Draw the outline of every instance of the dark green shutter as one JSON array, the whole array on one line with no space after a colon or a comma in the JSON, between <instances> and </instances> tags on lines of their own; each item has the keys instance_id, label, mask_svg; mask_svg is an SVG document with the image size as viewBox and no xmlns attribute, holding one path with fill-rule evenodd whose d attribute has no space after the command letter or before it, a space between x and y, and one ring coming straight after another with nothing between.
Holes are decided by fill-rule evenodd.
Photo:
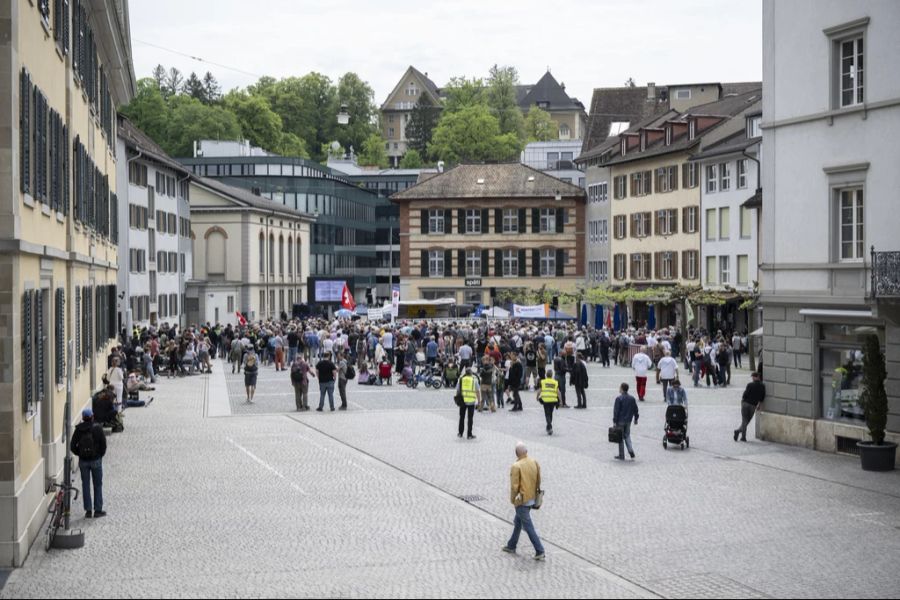
<instances>
[{"instance_id":1,"label":"dark green shutter","mask_svg":"<svg viewBox=\"0 0 900 600\"><path fill-rule=\"evenodd\" d=\"M518 252L518 275L521 277L525 277L527 273L526 266L526 250L521 248Z\"/></svg>"},{"instance_id":2,"label":"dark green shutter","mask_svg":"<svg viewBox=\"0 0 900 600\"><path fill-rule=\"evenodd\" d=\"M556 225L556 233L564 233L564 212L566 209L557 208L555 211Z\"/></svg>"},{"instance_id":3,"label":"dark green shutter","mask_svg":"<svg viewBox=\"0 0 900 600\"><path fill-rule=\"evenodd\" d=\"M532 275L535 277L540 277L540 249L532 249Z\"/></svg>"},{"instance_id":4,"label":"dark green shutter","mask_svg":"<svg viewBox=\"0 0 900 600\"><path fill-rule=\"evenodd\" d=\"M107 286L107 329L108 339L116 339L117 323L117 284L112 284Z\"/></svg>"},{"instance_id":5,"label":"dark green shutter","mask_svg":"<svg viewBox=\"0 0 900 600\"><path fill-rule=\"evenodd\" d=\"M81 288L76 285L74 298L75 300L74 321L75 327L75 365L79 365L82 364L81 316Z\"/></svg>"},{"instance_id":6,"label":"dark green shutter","mask_svg":"<svg viewBox=\"0 0 900 600\"><path fill-rule=\"evenodd\" d=\"M452 277L452 250L448 249L444 251L444 271L443 276L448 277Z\"/></svg>"},{"instance_id":7,"label":"dark green shutter","mask_svg":"<svg viewBox=\"0 0 900 600\"><path fill-rule=\"evenodd\" d=\"M27 411L34 398L34 389L33 366L34 362L33 349L33 291L29 290L24 293L22 310L23 326L22 336L23 352L22 369L23 367L23 410Z\"/></svg>"},{"instance_id":8,"label":"dark green shutter","mask_svg":"<svg viewBox=\"0 0 900 600\"><path fill-rule=\"evenodd\" d=\"M466 234L466 209L462 208L457 210L458 234Z\"/></svg>"},{"instance_id":9,"label":"dark green shutter","mask_svg":"<svg viewBox=\"0 0 900 600\"><path fill-rule=\"evenodd\" d=\"M55 331L55 367L56 381L57 385L61 385L65 383L65 350L66 346L65 341L65 289L61 287L56 289L55 296L55 315L54 319Z\"/></svg>"},{"instance_id":10,"label":"dark green shutter","mask_svg":"<svg viewBox=\"0 0 900 600\"><path fill-rule=\"evenodd\" d=\"M494 249L495 265L495 270L494 277L503 277L503 250L499 249Z\"/></svg>"},{"instance_id":11,"label":"dark green shutter","mask_svg":"<svg viewBox=\"0 0 900 600\"><path fill-rule=\"evenodd\" d=\"M482 250L481 262L481 266L482 276L485 277L489 276L489 269L490 251L486 249Z\"/></svg>"},{"instance_id":12,"label":"dark green shutter","mask_svg":"<svg viewBox=\"0 0 900 600\"><path fill-rule=\"evenodd\" d=\"M459 277L466 277L466 250L458 250L457 253L458 264L457 267L457 272Z\"/></svg>"},{"instance_id":13,"label":"dark green shutter","mask_svg":"<svg viewBox=\"0 0 900 600\"><path fill-rule=\"evenodd\" d=\"M532 208L532 233L540 233L540 209L536 208Z\"/></svg>"},{"instance_id":14,"label":"dark green shutter","mask_svg":"<svg viewBox=\"0 0 900 600\"><path fill-rule=\"evenodd\" d=\"M420 256L421 264L421 273L422 277L429 277L429 258L427 250L421 250Z\"/></svg>"},{"instance_id":15,"label":"dark green shutter","mask_svg":"<svg viewBox=\"0 0 900 600\"><path fill-rule=\"evenodd\" d=\"M517 233L524 233L527 231L526 226L526 216L527 212L524 208L518 209L518 222Z\"/></svg>"},{"instance_id":16,"label":"dark green shutter","mask_svg":"<svg viewBox=\"0 0 900 600\"><path fill-rule=\"evenodd\" d=\"M557 249L556 252L556 276L564 276L564 272L565 250Z\"/></svg>"},{"instance_id":17,"label":"dark green shutter","mask_svg":"<svg viewBox=\"0 0 900 600\"><path fill-rule=\"evenodd\" d=\"M428 213L427 209L420 210L421 228L421 234L428 234L429 232Z\"/></svg>"},{"instance_id":18,"label":"dark green shutter","mask_svg":"<svg viewBox=\"0 0 900 600\"><path fill-rule=\"evenodd\" d=\"M486 234L490 232L489 225L489 219L490 209L481 209L481 233Z\"/></svg>"},{"instance_id":19,"label":"dark green shutter","mask_svg":"<svg viewBox=\"0 0 900 600\"><path fill-rule=\"evenodd\" d=\"M494 209L495 223L495 233L499 234L503 234L503 209Z\"/></svg>"},{"instance_id":20,"label":"dark green shutter","mask_svg":"<svg viewBox=\"0 0 900 600\"><path fill-rule=\"evenodd\" d=\"M31 193L31 122L30 111L32 93L30 76L24 67L20 75L20 130L19 134L20 140L20 188L23 193Z\"/></svg>"},{"instance_id":21,"label":"dark green shutter","mask_svg":"<svg viewBox=\"0 0 900 600\"><path fill-rule=\"evenodd\" d=\"M452 209L444 209L444 231L447 235L453 233L452 214Z\"/></svg>"},{"instance_id":22,"label":"dark green shutter","mask_svg":"<svg viewBox=\"0 0 900 600\"><path fill-rule=\"evenodd\" d=\"M35 368L36 388L36 401L43 401L46 395L45 382L45 358L46 346L44 342L45 332L45 324L43 306L43 291L39 289L34 291L35 299L34 315L35 321L35 336L34 340L35 348L35 353L34 358L36 369Z\"/></svg>"}]
</instances>

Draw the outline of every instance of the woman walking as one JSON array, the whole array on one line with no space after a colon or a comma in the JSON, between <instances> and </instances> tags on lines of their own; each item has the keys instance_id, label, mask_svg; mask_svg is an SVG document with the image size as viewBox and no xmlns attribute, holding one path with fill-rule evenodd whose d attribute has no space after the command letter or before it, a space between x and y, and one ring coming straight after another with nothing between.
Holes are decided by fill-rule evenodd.
<instances>
[{"instance_id":1,"label":"woman walking","mask_svg":"<svg viewBox=\"0 0 900 600\"><path fill-rule=\"evenodd\" d=\"M255 352L251 347L251 349L244 359L245 386L247 395L247 403L252 404L257 383L258 369L258 359Z\"/></svg>"}]
</instances>

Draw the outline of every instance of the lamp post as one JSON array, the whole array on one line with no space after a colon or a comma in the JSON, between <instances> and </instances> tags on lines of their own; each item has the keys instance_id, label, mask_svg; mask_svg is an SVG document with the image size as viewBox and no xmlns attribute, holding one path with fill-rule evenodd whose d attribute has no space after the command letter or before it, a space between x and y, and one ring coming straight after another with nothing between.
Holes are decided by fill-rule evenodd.
<instances>
[{"instance_id":1,"label":"lamp post","mask_svg":"<svg viewBox=\"0 0 900 600\"><path fill-rule=\"evenodd\" d=\"M340 107L340 111L337 115L337 121L339 125L349 125L350 116L347 104L342 102Z\"/></svg>"}]
</instances>

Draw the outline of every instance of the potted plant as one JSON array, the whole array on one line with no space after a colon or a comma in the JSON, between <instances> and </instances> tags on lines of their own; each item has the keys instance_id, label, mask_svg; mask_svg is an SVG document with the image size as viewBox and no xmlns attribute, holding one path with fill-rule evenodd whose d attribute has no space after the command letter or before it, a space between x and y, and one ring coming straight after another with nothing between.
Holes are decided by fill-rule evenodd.
<instances>
[{"instance_id":1,"label":"potted plant","mask_svg":"<svg viewBox=\"0 0 900 600\"><path fill-rule=\"evenodd\" d=\"M863 388L860 395L860 404L864 411L866 421L872 440L871 442L861 441L857 443L860 452L862 469L872 471L892 471L895 467L897 443L884 442L888 408L887 396L884 384L886 377L885 359L877 336L871 335L866 338L863 362Z\"/></svg>"}]
</instances>

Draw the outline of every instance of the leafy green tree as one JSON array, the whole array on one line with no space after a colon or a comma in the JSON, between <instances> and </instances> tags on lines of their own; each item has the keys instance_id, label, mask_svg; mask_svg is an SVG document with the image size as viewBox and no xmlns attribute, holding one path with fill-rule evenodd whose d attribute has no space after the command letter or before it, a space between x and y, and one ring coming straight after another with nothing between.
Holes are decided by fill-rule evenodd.
<instances>
[{"instance_id":1,"label":"leafy green tree","mask_svg":"<svg viewBox=\"0 0 900 600\"><path fill-rule=\"evenodd\" d=\"M177 95L182 89L182 85L184 81L184 78L181 73L177 68L172 67L168 72L163 83L165 97L171 97Z\"/></svg>"},{"instance_id":2,"label":"leafy green tree","mask_svg":"<svg viewBox=\"0 0 900 600\"><path fill-rule=\"evenodd\" d=\"M207 71L203 78L203 85L205 96L205 102L209 104L218 102L221 98L221 88L216 79L211 72Z\"/></svg>"},{"instance_id":3,"label":"leafy green tree","mask_svg":"<svg viewBox=\"0 0 900 600\"><path fill-rule=\"evenodd\" d=\"M359 77L356 73L348 72L340 78L337 88L338 105L345 104L350 117L348 125L339 125L336 129L336 137L345 149L352 147L356 150L360 149L367 138L376 132L376 122L377 108L374 102L374 92L370 85ZM337 119L337 110L332 118Z\"/></svg>"},{"instance_id":4,"label":"leafy green tree","mask_svg":"<svg viewBox=\"0 0 900 600\"><path fill-rule=\"evenodd\" d=\"M159 63L154 69L152 73L152 77L156 84L161 91L164 87L166 79L166 69Z\"/></svg>"},{"instance_id":5,"label":"leafy green tree","mask_svg":"<svg viewBox=\"0 0 900 600\"><path fill-rule=\"evenodd\" d=\"M410 148L403 156L398 166L402 169L418 169L424 167L424 162L419 152L415 149Z\"/></svg>"},{"instance_id":6,"label":"leafy green tree","mask_svg":"<svg viewBox=\"0 0 900 600\"><path fill-rule=\"evenodd\" d=\"M309 153L304 141L292 133L285 133L283 132L278 146L275 151L282 156L300 158L309 158Z\"/></svg>"},{"instance_id":7,"label":"leafy green tree","mask_svg":"<svg viewBox=\"0 0 900 600\"><path fill-rule=\"evenodd\" d=\"M328 77L314 72L299 78L293 77L275 81L270 78L263 78L250 88L251 94L258 94L268 99L272 110L281 117L284 131L294 134L307 143L313 154L312 158L318 161L324 161L327 155L322 149L324 145L334 140L337 126L336 118L339 108L336 88Z\"/></svg>"},{"instance_id":8,"label":"leafy green tree","mask_svg":"<svg viewBox=\"0 0 900 600\"><path fill-rule=\"evenodd\" d=\"M131 120L133 124L162 146L165 147L166 130L170 116L170 110L159 86L154 78L144 78L137 81L137 93L128 105L121 107L120 111Z\"/></svg>"},{"instance_id":9,"label":"leafy green tree","mask_svg":"<svg viewBox=\"0 0 900 600\"><path fill-rule=\"evenodd\" d=\"M556 139L557 128L555 123L548 112L536 106L532 106L529 111L524 123L525 133L527 142L542 141L550 141Z\"/></svg>"},{"instance_id":10,"label":"leafy green tree","mask_svg":"<svg viewBox=\"0 0 900 600\"><path fill-rule=\"evenodd\" d=\"M346 151L340 143L335 144L334 141L330 143L324 144L321 147L321 152L326 158L335 158L340 159L344 157Z\"/></svg>"},{"instance_id":11,"label":"leafy green tree","mask_svg":"<svg viewBox=\"0 0 900 600\"><path fill-rule=\"evenodd\" d=\"M208 106L195 99L185 96L178 96L170 101L171 113L161 145L168 154L174 157L188 157L192 155L193 141L202 139L225 140L236 140L241 138L241 129L236 116L231 111L219 106Z\"/></svg>"},{"instance_id":12,"label":"leafy green tree","mask_svg":"<svg viewBox=\"0 0 900 600\"><path fill-rule=\"evenodd\" d=\"M499 120L501 134L513 133L520 139L525 139L524 119L517 102L516 86L519 82L517 70L510 66L500 67L495 64L490 70L485 93L486 99L494 114Z\"/></svg>"},{"instance_id":13,"label":"leafy green tree","mask_svg":"<svg viewBox=\"0 0 900 600\"><path fill-rule=\"evenodd\" d=\"M428 144L432 139L434 131L439 121L441 113L441 108L435 105L427 94L422 94L411 112L409 121L406 126L406 134L409 148L416 150L420 154L420 159L427 158Z\"/></svg>"},{"instance_id":14,"label":"leafy green tree","mask_svg":"<svg viewBox=\"0 0 900 600\"><path fill-rule=\"evenodd\" d=\"M468 79L464 77L453 77L448 84L442 91L446 97L444 103L443 115L454 113L466 107L485 104L486 100L484 92L484 85L482 80L476 78Z\"/></svg>"},{"instance_id":15,"label":"leafy green tree","mask_svg":"<svg viewBox=\"0 0 900 600\"><path fill-rule=\"evenodd\" d=\"M436 159L440 159L452 164L463 162L492 162L513 160L517 158L523 146L517 135L511 132L505 134L501 133L499 121L485 104L477 104L443 115L434 133L432 141L429 145L429 154Z\"/></svg>"},{"instance_id":16,"label":"leafy green tree","mask_svg":"<svg viewBox=\"0 0 900 600\"><path fill-rule=\"evenodd\" d=\"M373 133L363 142L362 151L358 156L358 163L362 166L376 166L382 168L387 168L388 164L388 158L384 147L385 141L378 133Z\"/></svg>"},{"instance_id":17,"label":"leafy green tree","mask_svg":"<svg viewBox=\"0 0 900 600\"><path fill-rule=\"evenodd\" d=\"M271 110L267 101L261 96L250 95L242 91L234 90L226 95L223 102L225 108L236 116L243 136L251 142L251 144L276 153L282 142L282 122L280 117Z\"/></svg>"},{"instance_id":18,"label":"leafy green tree","mask_svg":"<svg viewBox=\"0 0 900 600\"><path fill-rule=\"evenodd\" d=\"M202 102L207 104L206 92L202 82L195 72L191 72L191 73L183 84L181 90L183 94L189 96Z\"/></svg>"}]
</instances>

